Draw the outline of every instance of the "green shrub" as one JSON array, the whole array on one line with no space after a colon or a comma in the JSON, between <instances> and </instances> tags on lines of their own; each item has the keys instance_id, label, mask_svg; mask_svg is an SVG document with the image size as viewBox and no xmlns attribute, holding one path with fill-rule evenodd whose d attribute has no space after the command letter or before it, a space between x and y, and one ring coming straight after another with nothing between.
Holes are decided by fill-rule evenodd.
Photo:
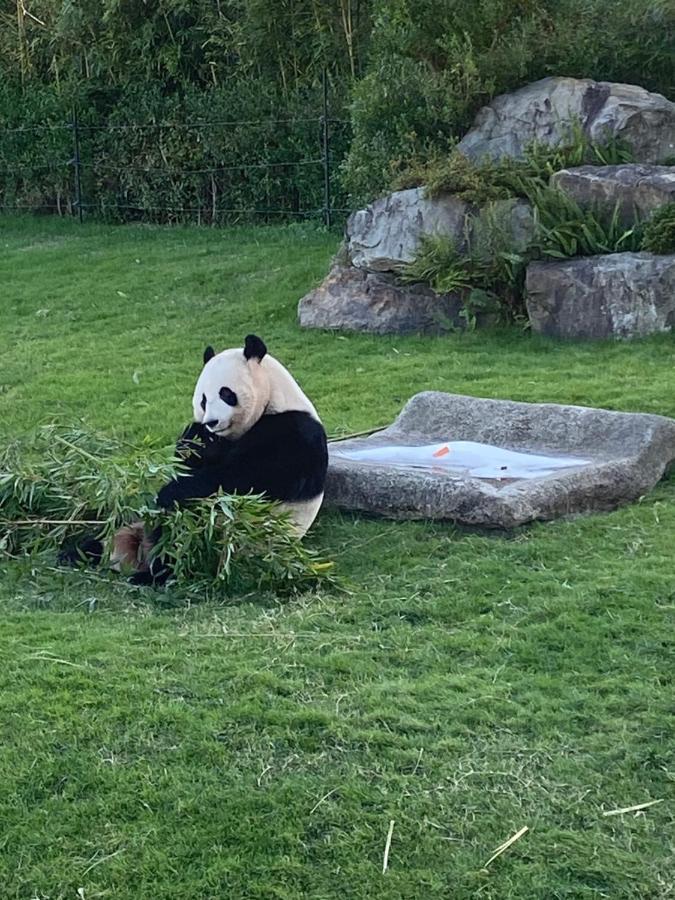
<instances>
[{"instance_id":1,"label":"green shrub","mask_svg":"<svg viewBox=\"0 0 675 900\"><path fill-rule=\"evenodd\" d=\"M17 85L0 78L0 208L5 206L67 213L71 212L74 195L73 168L70 162L73 156L73 137L68 125L72 119L68 102L52 87L37 86L34 94L27 98Z\"/></svg>"},{"instance_id":2,"label":"green shrub","mask_svg":"<svg viewBox=\"0 0 675 900\"><path fill-rule=\"evenodd\" d=\"M432 197L450 193L469 203L480 205L490 201L509 198L516 195L517 178L524 167L515 162L475 164L459 152L454 151L447 155L434 154L430 160L413 161L406 170L396 177L393 184L394 189L399 190L413 187L424 186L426 195Z\"/></svg>"},{"instance_id":3,"label":"green shrub","mask_svg":"<svg viewBox=\"0 0 675 900\"><path fill-rule=\"evenodd\" d=\"M659 208L645 224L643 230L643 235L640 249L658 254L675 254L675 203L669 203Z\"/></svg>"},{"instance_id":4,"label":"green shrub","mask_svg":"<svg viewBox=\"0 0 675 900\"><path fill-rule=\"evenodd\" d=\"M399 277L405 283L425 282L437 293L455 292L460 295L463 308L462 315L470 326L475 325L478 314L488 314L504 321L518 320L522 313L522 294L526 261L526 256L495 246L489 254L486 247L475 244L459 251L451 238L435 235L424 235L416 259L400 268Z\"/></svg>"},{"instance_id":5,"label":"green shrub","mask_svg":"<svg viewBox=\"0 0 675 900\"><path fill-rule=\"evenodd\" d=\"M448 157L481 106L496 95L552 74L636 83L668 95L675 91L672 62L672 0L615 0L608 15L606 0L366 0L335 3L220 0L167 0L163 3L123 4L116 0L87 3L41 0L35 13L0 5L0 120L4 129L28 125L28 131L0 134L0 205L71 212L74 196L72 133L65 126L49 132L43 125L69 123L71 103L77 102L83 126L109 123L119 127L112 133L85 131L82 142L84 197L97 213L113 218L146 218L162 221L222 222L234 217L230 210L253 209L256 221L279 218L273 208L292 218L302 210L319 211L323 204L319 117L322 111L321 73L325 66L330 79L331 118L344 118L350 108L354 139L343 123L332 121L331 160L341 174L332 180L335 207L357 207L388 187L404 172ZM511 188L493 183L487 198L471 174L452 169L426 180L439 185L468 181L465 191L492 200ZM249 162L304 160L307 166L240 169L244 159ZM191 121L235 121L248 124L197 130L181 127ZM164 120L182 126L161 131L146 126ZM293 129L285 120L301 119Z\"/></svg>"},{"instance_id":6,"label":"green shrub","mask_svg":"<svg viewBox=\"0 0 675 900\"><path fill-rule=\"evenodd\" d=\"M449 237L423 236L416 260L401 268L400 277L404 282L426 282L438 293L454 291L460 293L470 319L475 322L475 311L499 311L501 319L514 320L524 315L524 288L526 267L531 260L545 258L561 259L636 250L645 245L639 222L628 228L622 224L619 203L611 211L600 209L583 209L573 200L538 177L526 177L519 175L519 191L531 202L534 219L534 236L527 246L514 246L508 223L510 208L498 203L489 203L482 208L480 216L470 216L470 225L467 229L467 247L458 248ZM662 247L673 241L673 219L664 216L664 226L656 225L655 234L663 240Z\"/></svg>"},{"instance_id":7,"label":"green shrub","mask_svg":"<svg viewBox=\"0 0 675 900\"><path fill-rule=\"evenodd\" d=\"M587 165L614 165L634 161L631 152L621 141L614 139L602 144L592 142L577 123L571 123L566 142L554 148L539 144L533 144L526 148L524 160L503 159L498 161L487 160L476 163L457 151L444 155L436 153L428 160L415 160L393 181L396 189L425 185L427 196L435 197L449 192L470 203L480 205L495 200L518 196L527 197L535 182L544 187L553 173L565 168Z\"/></svg>"},{"instance_id":8,"label":"green shrub","mask_svg":"<svg viewBox=\"0 0 675 900\"><path fill-rule=\"evenodd\" d=\"M242 220L279 222L308 212L318 216L324 204L324 177L321 154L319 117L322 107L320 86L282 95L278 88L265 79L249 78L245 83L199 88L189 85L179 92L166 93L158 83L132 84L103 101L91 93L80 97L82 189L87 214L118 221L141 219L169 223L186 221L217 224ZM25 130L0 133L0 205L73 212L75 187L70 107L52 86L37 85L28 96L9 85L0 88L0 119L6 106L14 110L8 125ZM336 123L330 147L335 163L345 154L349 132ZM346 199L334 184L333 206L345 207ZM176 123L174 127L157 127L162 123Z\"/></svg>"}]
</instances>

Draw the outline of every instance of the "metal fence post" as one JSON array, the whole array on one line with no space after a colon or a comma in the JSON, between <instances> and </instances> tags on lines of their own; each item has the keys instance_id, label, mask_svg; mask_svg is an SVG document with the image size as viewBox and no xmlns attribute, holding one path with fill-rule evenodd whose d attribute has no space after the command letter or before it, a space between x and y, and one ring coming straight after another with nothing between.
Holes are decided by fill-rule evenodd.
<instances>
[{"instance_id":1,"label":"metal fence post","mask_svg":"<svg viewBox=\"0 0 675 900\"><path fill-rule=\"evenodd\" d=\"M330 172L329 144L330 140L328 108L328 84L327 71L324 67L322 79L323 83L323 114L321 118L322 128L323 161L324 177L324 220L326 227L331 227L331 195Z\"/></svg>"},{"instance_id":2,"label":"metal fence post","mask_svg":"<svg viewBox=\"0 0 675 900\"><path fill-rule=\"evenodd\" d=\"M81 180L80 142L79 139L79 126L76 105L72 106L72 120L71 125L73 132L73 146L74 156L72 162L74 166L76 203L80 223L84 222L83 221L82 191Z\"/></svg>"}]
</instances>

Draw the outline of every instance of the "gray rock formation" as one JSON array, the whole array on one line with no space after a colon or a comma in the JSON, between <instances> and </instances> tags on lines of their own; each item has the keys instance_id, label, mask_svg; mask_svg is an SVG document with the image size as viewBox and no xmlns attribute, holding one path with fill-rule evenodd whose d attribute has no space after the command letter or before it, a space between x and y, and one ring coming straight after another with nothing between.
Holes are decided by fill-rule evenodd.
<instances>
[{"instance_id":1,"label":"gray rock formation","mask_svg":"<svg viewBox=\"0 0 675 900\"><path fill-rule=\"evenodd\" d=\"M535 234L531 207L523 200L505 200L478 208L450 195L427 198L422 187L391 193L349 216L343 251L323 284L300 301L299 314L301 326L389 333L438 332L461 325L461 296L438 296L422 285L402 285L389 275L417 257L423 235L443 235L452 241L460 252L468 250L488 260L507 250L525 250ZM645 164L569 169L555 174L553 182L584 206L598 203L613 207L618 203L626 225L632 220L634 208L642 218L673 197L675 190L675 167L645 165L675 154L675 104L638 86L564 78L548 78L497 98L480 112L473 127L458 146L469 158L522 156L528 144L536 142L551 146L566 142L578 123L595 143L617 137L631 146L635 157ZM534 329L550 334L585 337L632 336L671 329L673 323L672 295L673 285L672 263L646 254L620 254L596 259L531 265L528 277L528 307Z\"/></svg>"},{"instance_id":2,"label":"gray rock formation","mask_svg":"<svg viewBox=\"0 0 675 900\"><path fill-rule=\"evenodd\" d=\"M339 508L363 511L397 519L447 519L472 526L510 528L535 520L546 520L584 512L610 510L640 497L655 485L675 458L675 420L655 415L622 413L581 407L489 400L427 391L412 398L392 426L371 437L330 444L326 502ZM345 458L345 451L396 445L407 446L449 441L473 441L522 452L583 458L586 464L541 477L514 479L491 479L439 471L374 464Z\"/></svg>"},{"instance_id":3,"label":"gray rock formation","mask_svg":"<svg viewBox=\"0 0 675 900\"><path fill-rule=\"evenodd\" d=\"M435 199L425 198L423 188L416 188L392 193L375 201L364 209L354 212L347 222L348 251L353 265L371 271L393 271L402 264L411 262L416 256L422 234L442 234L450 238L459 246L465 245L465 220L468 210L466 203L450 195Z\"/></svg>"},{"instance_id":4,"label":"gray rock formation","mask_svg":"<svg viewBox=\"0 0 675 900\"><path fill-rule=\"evenodd\" d=\"M629 338L671 330L675 325L675 255L660 256L642 252L613 254L559 261L531 263L528 267L526 281L527 307L532 329L536 332L555 337L597 339L614 337Z\"/></svg>"},{"instance_id":5,"label":"gray rock formation","mask_svg":"<svg viewBox=\"0 0 675 900\"><path fill-rule=\"evenodd\" d=\"M675 201L675 166L651 166L636 164L624 164L611 166L585 166L562 170L551 176L551 185L556 187L584 208L598 207L613 210L619 204L619 213L624 224L629 225L637 218L641 220L646 219L660 206Z\"/></svg>"},{"instance_id":6,"label":"gray rock formation","mask_svg":"<svg viewBox=\"0 0 675 900\"><path fill-rule=\"evenodd\" d=\"M471 129L458 145L458 149L471 159L512 157L521 158L528 144L535 142L551 146L563 144L569 139L570 124L578 122L593 141L601 143L610 138L619 138L631 148L636 160L645 163L659 163L675 153L675 104L658 94L650 93L639 86L560 77L550 77L496 98L479 112Z\"/></svg>"},{"instance_id":7,"label":"gray rock formation","mask_svg":"<svg viewBox=\"0 0 675 900\"><path fill-rule=\"evenodd\" d=\"M331 270L320 286L301 299L298 309L299 321L302 327L336 329L384 334L428 333L433 334L464 327L467 321L461 316L462 304L459 294L436 294L425 284L402 284L393 274L403 263L412 261L417 254L422 233L445 234L460 247L465 246L470 239L475 252L486 258L504 249L525 248L534 235L534 221L530 205L522 200L497 201L479 209L451 197L428 199L423 197L422 188L394 193L351 216L348 222L345 242L335 258ZM482 325L493 321L495 316L485 313L476 315L476 325Z\"/></svg>"},{"instance_id":8,"label":"gray rock formation","mask_svg":"<svg viewBox=\"0 0 675 900\"><path fill-rule=\"evenodd\" d=\"M422 234L441 235L450 239L459 250L466 249L473 237L485 232L489 223L495 225L509 238L509 247L524 247L529 243L534 229L531 208L527 201L513 199L493 202L481 208L474 207L451 195L429 198L425 197L423 187L390 193L351 215L346 225L346 252L353 266L370 271L391 272L414 260L418 253Z\"/></svg>"},{"instance_id":9,"label":"gray rock formation","mask_svg":"<svg viewBox=\"0 0 675 900\"><path fill-rule=\"evenodd\" d=\"M460 297L456 294L436 294L426 285L400 285L392 275L368 272L351 266L335 265L319 287L302 298L297 309L301 327L362 331L380 334L441 333L462 325Z\"/></svg>"}]
</instances>

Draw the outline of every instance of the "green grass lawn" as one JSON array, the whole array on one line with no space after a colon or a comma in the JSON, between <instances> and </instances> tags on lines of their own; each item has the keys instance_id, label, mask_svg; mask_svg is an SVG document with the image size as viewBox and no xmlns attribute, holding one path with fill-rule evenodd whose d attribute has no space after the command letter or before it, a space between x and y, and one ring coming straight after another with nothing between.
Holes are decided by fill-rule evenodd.
<instances>
[{"instance_id":1,"label":"green grass lawn","mask_svg":"<svg viewBox=\"0 0 675 900\"><path fill-rule=\"evenodd\" d=\"M671 477L640 502L614 513L534 526L508 536L464 532L448 524L392 523L323 511L307 542L337 563L352 592L309 595L281 604L272 597L248 597L188 607L176 597L0 561L0 897L43 900L111 898L285 898L667 898L675 892L673 654L675 479ZM380 338L299 331L296 302L324 273L338 237L306 227L215 230L115 227L0 218L0 418L5 438L45 420L79 420L137 439L147 434L172 440L190 417L192 391L204 345L237 346L248 331L258 332L313 398L330 433L354 431L387 423L415 391L432 388L487 397L575 403L675 415L675 341L667 336L629 344L573 345L540 340L516 329L436 338ZM484 870L495 849L525 825L530 831ZM644 812L604 816L603 811L663 799ZM389 821L395 820L386 875L381 872Z\"/></svg>"}]
</instances>

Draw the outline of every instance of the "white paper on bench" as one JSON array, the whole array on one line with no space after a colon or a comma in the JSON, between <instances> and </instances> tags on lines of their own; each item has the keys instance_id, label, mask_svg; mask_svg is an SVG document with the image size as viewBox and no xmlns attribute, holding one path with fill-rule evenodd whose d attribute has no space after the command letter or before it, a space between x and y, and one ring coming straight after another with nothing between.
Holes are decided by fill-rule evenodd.
<instances>
[{"instance_id":1,"label":"white paper on bench","mask_svg":"<svg viewBox=\"0 0 675 900\"><path fill-rule=\"evenodd\" d=\"M563 469L574 468L590 464L590 460L571 457L552 457L512 451L489 445L467 441L453 441L444 443L416 446L389 445L359 450L331 448L332 455L366 463L402 467L441 470L451 474L464 474L472 477L495 479L522 479L542 477ZM439 456L434 455L445 448L449 451Z\"/></svg>"}]
</instances>

